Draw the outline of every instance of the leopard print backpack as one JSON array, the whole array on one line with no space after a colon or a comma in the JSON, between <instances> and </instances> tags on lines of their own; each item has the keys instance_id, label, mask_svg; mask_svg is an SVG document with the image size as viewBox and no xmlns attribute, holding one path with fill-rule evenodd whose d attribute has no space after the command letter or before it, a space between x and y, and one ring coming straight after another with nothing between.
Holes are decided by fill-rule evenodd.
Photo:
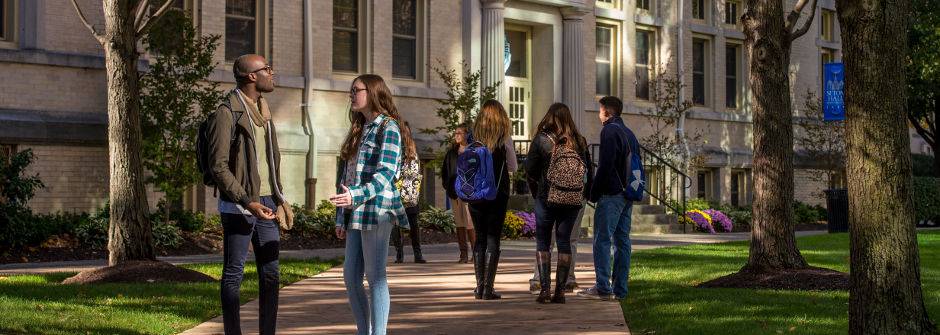
<instances>
[{"instance_id":1,"label":"leopard print backpack","mask_svg":"<svg viewBox=\"0 0 940 335\"><path fill-rule=\"evenodd\" d=\"M586 166L580 154L573 149L571 145L558 145L554 138L547 134L545 135L553 142L553 148L546 176L548 187L548 192L547 201L550 205L563 206L581 206L584 200L583 191L584 191L586 175Z\"/></svg>"}]
</instances>

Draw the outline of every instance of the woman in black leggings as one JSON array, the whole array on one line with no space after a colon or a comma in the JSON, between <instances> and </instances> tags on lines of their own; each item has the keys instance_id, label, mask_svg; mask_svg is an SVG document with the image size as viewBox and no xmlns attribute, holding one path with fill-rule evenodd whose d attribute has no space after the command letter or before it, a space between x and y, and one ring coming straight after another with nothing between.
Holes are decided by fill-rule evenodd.
<instances>
[{"instance_id":1,"label":"woman in black leggings","mask_svg":"<svg viewBox=\"0 0 940 335\"><path fill-rule=\"evenodd\" d=\"M536 302L541 303L565 303L565 288L571 269L572 260L571 235L589 189L592 179L591 159L586 141L577 130L568 107L561 103L554 103L538 126L525 164L528 183L536 202L536 238L537 246L536 261L540 282L540 292ZM554 296L551 295L551 243L553 230L557 244L558 256ZM554 176L548 177L553 157L557 159ZM553 198L549 197L549 191L554 183ZM580 157L579 162L572 157ZM560 185L570 185L561 189ZM566 151L572 155L565 156ZM560 175L557 171L564 171Z\"/></svg>"},{"instance_id":2,"label":"woman in black leggings","mask_svg":"<svg viewBox=\"0 0 940 335\"><path fill-rule=\"evenodd\" d=\"M488 148L492 154L493 169L497 183L497 197L493 200L476 202L469 205L469 209L476 236L476 241L473 251L473 257L477 287L475 293L476 298L485 300L500 299L501 297L493 288L500 255L500 240L505 219L509 195L509 167L516 164L509 164L507 158L512 150L506 146L511 146L510 133L510 123L506 111L500 103L494 100L489 100L484 103L473 127L473 139Z\"/></svg>"}]
</instances>

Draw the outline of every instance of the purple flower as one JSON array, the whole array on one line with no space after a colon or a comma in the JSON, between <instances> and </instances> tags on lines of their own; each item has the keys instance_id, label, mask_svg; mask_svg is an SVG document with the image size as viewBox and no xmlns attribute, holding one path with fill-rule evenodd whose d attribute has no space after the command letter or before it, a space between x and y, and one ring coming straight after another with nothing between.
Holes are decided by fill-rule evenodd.
<instances>
[{"instance_id":1,"label":"purple flower","mask_svg":"<svg viewBox=\"0 0 940 335\"><path fill-rule=\"evenodd\" d=\"M515 213L519 218L523 220L524 224L522 228L522 235L525 236L530 237L535 235L536 219L534 213L519 211Z\"/></svg>"},{"instance_id":2,"label":"purple flower","mask_svg":"<svg viewBox=\"0 0 940 335\"><path fill-rule=\"evenodd\" d=\"M716 232L714 228L707 218L699 211L687 211L686 215L695 225L699 230L708 232L714 235Z\"/></svg>"},{"instance_id":3,"label":"purple flower","mask_svg":"<svg viewBox=\"0 0 940 335\"><path fill-rule=\"evenodd\" d=\"M727 232L732 232L733 224L730 218L728 218L725 214L718 210L709 209L704 211L706 213L712 218L713 225L720 225L722 231Z\"/></svg>"}]
</instances>

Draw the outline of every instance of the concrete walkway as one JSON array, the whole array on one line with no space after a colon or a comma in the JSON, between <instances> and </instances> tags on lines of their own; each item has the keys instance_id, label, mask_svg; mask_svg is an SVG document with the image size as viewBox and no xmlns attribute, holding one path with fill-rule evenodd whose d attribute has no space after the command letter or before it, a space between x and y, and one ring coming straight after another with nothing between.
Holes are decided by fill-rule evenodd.
<instances>
[{"instance_id":1,"label":"concrete walkway","mask_svg":"<svg viewBox=\"0 0 940 335\"><path fill-rule=\"evenodd\" d=\"M503 294L503 300L483 301L473 299L474 278L472 264L456 264L456 244L431 245L425 247L425 256L429 264L392 264L389 259L388 276L392 303L388 334L630 334L618 303L582 299L570 293L567 305L536 304L528 289L528 280L533 275L534 241L503 241L503 253L496 281L496 290ZM342 273L342 266L338 266L321 274L290 285L281 290L278 322L279 334L352 334L357 330L349 309ZM692 234L632 235L633 250L639 250L695 243L713 243L748 239L746 232L714 235ZM60 271L77 271L102 265L104 261L0 265L0 274L37 273ZM584 287L593 285L594 279L590 239L583 239L579 245L576 270L578 283ZM332 258L342 255L342 249L282 251L282 258ZM257 333L258 306L256 300L242 306L242 324L245 334ZM193 335L222 334L221 317L217 317L183 333ZM200 255L162 259L177 264L221 261L220 255ZM410 248L406 246L406 261L410 261ZM820 232L802 233L798 235L815 234Z\"/></svg>"}]
</instances>

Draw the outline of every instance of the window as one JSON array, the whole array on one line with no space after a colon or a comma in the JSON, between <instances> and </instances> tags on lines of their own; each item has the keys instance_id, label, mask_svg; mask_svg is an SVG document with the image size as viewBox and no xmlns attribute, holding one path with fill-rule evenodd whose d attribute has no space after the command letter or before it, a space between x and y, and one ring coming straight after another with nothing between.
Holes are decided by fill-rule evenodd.
<instances>
[{"instance_id":1,"label":"window","mask_svg":"<svg viewBox=\"0 0 940 335\"><path fill-rule=\"evenodd\" d=\"M529 78L528 69L528 41L529 37L527 31L513 30L505 30L505 43L508 44L510 54L509 55L509 66L506 70L505 75L508 76L520 78Z\"/></svg>"},{"instance_id":2,"label":"window","mask_svg":"<svg viewBox=\"0 0 940 335\"><path fill-rule=\"evenodd\" d=\"M822 9L821 12L821 19L820 34L823 40L831 42L834 40L833 37L834 25L835 17L834 12L830 10Z\"/></svg>"},{"instance_id":3,"label":"window","mask_svg":"<svg viewBox=\"0 0 940 335\"><path fill-rule=\"evenodd\" d=\"M709 64L708 55L708 40L697 38L693 38L693 103L696 105L706 105L706 101L708 80L707 75L708 73L707 68Z\"/></svg>"},{"instance_id":4,"label":"window","mask_svg":"<svg viewBox=\"0 0 940 335\"><path fill-rule=\"evenodd\" d=\"M599 7L608 8L615 9L613 8L618 8L618 2L621 0L597 0L596 2L596 6Z\"/></svg>"},{"instance_id":5,"label":"window","mask_svg":"<svg viewBox=\"0 0 940 335\"><path fill-rule=\"evenodd\" d=\"M707 16L706 14L707 10L706 4L706 0L692 0L692 18L696 20L700 20L705 21Z\"/></svg>"},{"instance_id":6,"label":"window","mask_svg":"<svg viewBox=\"0 0 940 335\"><path fill-rule=\"evenodd\" d=\"M418 79L419 47L420 43L419 34L419 15L418 0L394 0L393 5L393 77L399 78L414 79Z\"/></svg>"},{"instance_id":7,"label":"window","mask_svg":"<svg viewBox=\"0 0 940 335\"><path fill-rule=\"evenodd\" d=\"M699 170L696 177L697 181L696 185L697 187L697 198L709 200L713 199L713 172L710 170Z\"/></svg>"},{"instance_id":8,"label":"window","mask_svg":"<svg viewBox=\"0 0 940 335\"><path fill-rule=\"evenodd\" d=\"M654 75L653 71L655 62L655 45L654 32L649 30L637 30L636 37L636 64L635 68L636 80L636 98L644 100L650 100L650 79Z\"/></svg>"},{"instance_id":9,"label":"window","mask_svg":"<svg viewBox=\"0 0 940 335\"><path fill-rule=\"evenodd\" d=\"M738 11L740 7L740 2L737 0L726 0L725 5L725 24L733 25L737 25L739 16Z\"/></svg>"},{"instance_id":10,"label":"window","mask_svg":"<svg viewBox=\"0 0 940 335\"><path fill-rule=\"evenodd\" d=\"M616 38L616 32L614 26L598 25L596 29L596 95L603 96L613 95L614 89L615 72Z\"/></svg>"},{"instance_id":11,"label":"window","mask_svg":"<svg viewBox=\"0 0 940 335\"><path fill-rule=\"evenodd\" d=\"M820 90L823 90L825 82L825 64L835 62L837 61L835 55L835 50L826 48L822 48L820 56Z\"/></svg>"},{"instance_id":12,"label":"window","mask_svg":"<svg viewBox=\"0 0 940 335\"><path fill-rule=\"evenodd\" d=\"M652 11L651 10L651 0L636 0L636 8L640 10L644 10L648 12Z\"/></svg>"},{"instance_id":13,"label":"window","mask_svg":"<svg viewBox=\"0 0 940 335\"><path fill-rule=\"evenodd\" d=\"M359 0L333 0L333 53L332 57L333 71L360 73L360 53L361 45L360 36L362 35L360 15L360 5Z\"/></svg>"},{"instance_id":14,"label":"window","mask_svg":"<svg viewBox=\"0 0 940 335\"><path fill-rule=\"evenodd\" d=\"M264 1L252 0L226 0L225 29L225 57L226 61L233 61L239 56L246 54L264 54L264 30L262 25L264 24Z\"/></svg>"},{"instance_id":15,"label":"window","mask_svg":"<svg viewBox=\"0 0 940 335\"><path fill-rule=\"evenodd\" d=\"M0 45L4 45L4 42L11 44L15 41L15 25L16 15L15 4L16 0L0 0Z\"/></svg>"},{"instance_id":16,"label":"window","mask_svg":"<svg viewBox=\"0 0 940 335\"><path fill-rule=\"evenodd\" d=\"M741 67L740 62L740 52L741 46L736 44L728 44L726 47L725 57L726 55L725 80L726 80L725 85L726 90L725 103L726 108L733 109L737 109L738 105L738 93L741 88L740 71Z\"/></svg>"},{"instance_id":17,"label":"window","mask_svg":"<svg viewBox=\"0 0 940 335\"><path fill-rule=\"evenodd\" d=\"M747 172L743 170L738 170L736 171L732 171L731 176L730 199L732 207L739 207L747 205L747 179L746 181Z\"/></svg>"}]
</instances>

